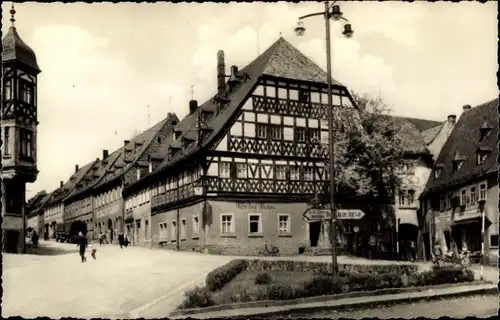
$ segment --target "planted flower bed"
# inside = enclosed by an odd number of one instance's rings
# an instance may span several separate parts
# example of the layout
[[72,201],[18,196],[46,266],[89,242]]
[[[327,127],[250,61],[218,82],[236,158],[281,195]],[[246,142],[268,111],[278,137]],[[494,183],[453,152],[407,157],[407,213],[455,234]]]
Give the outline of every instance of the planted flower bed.
[[185,293],[186,298],[179,309],[200,308],[223,304],[267,300],[286,300],[342,293],[370,291],[381,289],[425,286],[451,283],[470,282],[474,280],[474,275],[471,270],[460,267],[452,266],[437,268],[424,272],[419,272],[418,266],[412,264],[376,265],[339,265],[339,270],[336,277],[330,276],[331,264],[315,262],[252,260],[236,259],[214,270],[207,275],[205,287],[197,287]]

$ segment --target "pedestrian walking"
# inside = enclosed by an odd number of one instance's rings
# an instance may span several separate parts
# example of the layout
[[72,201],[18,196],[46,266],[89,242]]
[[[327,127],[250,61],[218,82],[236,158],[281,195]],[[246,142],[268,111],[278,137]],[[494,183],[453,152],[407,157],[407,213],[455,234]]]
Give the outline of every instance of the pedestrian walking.
[[124,241],[125,243],[124,239],[125,240],[123,233],[120,233],[118,237],[118,241],[121,249],[122,247],[123,249]]
[[85,252],[88,243],[86,238],[81,231],[80,233],[79,231],[77,239],[77,246],[79,249],[79,254],[81,258],[81,261],[82,263],[86,261]]
[[35,231],[33,231],[31,238],[31,240],[33,244],[34,248],[37,248],[39,238],[37,232]]
[[98,237],[100,246],[101,248],[103,244],[103,236],[102,232],[100,232]]
[[124,240],[124,246],[127,247],[128,247],[129,243],[128,235],[126,234],[125,233]]
[[96,245],[95,241],[96,240],[92,241],[91,245],[90,249],[91,247],[91,255],[94,260],[96,260],[96,250],[97,252]]

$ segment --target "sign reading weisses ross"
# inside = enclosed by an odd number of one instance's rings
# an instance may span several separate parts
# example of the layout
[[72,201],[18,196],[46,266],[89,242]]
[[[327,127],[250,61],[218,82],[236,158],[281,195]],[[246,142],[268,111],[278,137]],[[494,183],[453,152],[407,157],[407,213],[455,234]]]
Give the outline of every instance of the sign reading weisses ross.
[[[329,220],[332,218],[330,209],[308,209],[303,213],[304,219],[308,222],[313,222],[318,221]],[[337,212],[337,219],[342,220],[358,220],[364,217],[365,213],[361,210],[357,209],[338,209]]]

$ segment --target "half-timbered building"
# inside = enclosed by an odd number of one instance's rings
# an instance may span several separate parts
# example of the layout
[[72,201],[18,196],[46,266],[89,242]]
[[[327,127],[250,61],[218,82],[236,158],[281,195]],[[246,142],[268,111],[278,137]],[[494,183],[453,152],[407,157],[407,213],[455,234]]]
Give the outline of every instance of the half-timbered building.
[[[92,191],[92,187],[97,184],[104,175],[106,171],[111,170],[121,151],[121,149],[109,154],[108,150],[103,150],[102,155],[102,160],[96,158],[96,160],[91,168],[77,184],[75,188],[64,200],[64,221],[68,228],[74,232],[81,231],[79,229],[83,228],[82,232],[89,233],[90,235],[94,235],[94,221],[93,216],[95,204]],[[70,228],[72,224],[74,228]]]
[[38,193],[27,202],[26,209],[27,224],[27,228],[36,231],[41,238],[44,233],[44,223],[43,206],[50,196],[44,189]]
[[15,20],[14,16],[16,11],[12,5],[11,14],[11,26],[2,41],[2,90],[1,109],[2,163],[1,177],[2,187],[2,210],[3,250],[12,253],[20,252],[24,247],[25,202],[26,184],[35,182],[38,174],[37,163],[37,127],[38,123],[37,110],[37,76],[41,71],[38,65],[35,53],[20,37],[14,24]]
[[422,207],[421,226],[424,236],[426,258],[431,259],[431,251],[435,243],[439,243],[443,251],[459,251],[465,248],[471,252],[481,252],[481,240],[482,218],[484,212],[485,233],[484,237],[485,257],[494,265],[498,259],[498,228],[499,218],[498,203],[499,199],[498,178],[498,110],[499,102],[498,98],[472,108],[468,105],[464,106],[463,111],[448,139],[444,145],[435,163],[430,177],[420,199]]
[[[193,99],[189,104],[189,113],[175,128],[175,137],[158,168],[124,189],[124,197],[149,191],[153,239],[156,244],[183,249],[204,249],[212,252],[242,254],[257,254],[267,245],[277,246],[282,254],[295,254],[313,247],[329,247],[328,224],[320,222],[305,222],[303,215],[315,194],[328,192],[328,171],[325,163],[327,155],[323,146],[328,142],[328,127],[325,121],[327,97],[325,72],[281,37],[266,51],[242,70],[233,65],[227,76],[223,52],[219,50],[217,58],[217,95],[200,106]],[[432,156],[426,146],[443,131],[443,123],[419,119],[401,118],[409,144],[408,158],[429,169],[432,164]],[[358,120],[352,99],[346,87],[333,79],[333,99],[336,118],[355,125]],[[413,200],[411,223],[416,224],[416,208]]]
[[65,222],[65,206],[64,201],[75,189],[88,173],[96,164],[99,160],[95,160],[82,167],[75,165],[75,169],[74,172],[66,182],[60,180],[60,187],[53,191],[48,201],[44,205],[45,217],[44,222],[46,227],[46,231],[49,233],[49,238],[56,238],[56,232],[69,232],[69,226]]
[[[159,160],[154,156],[171,135],[173,126],[177,124],[178,119],[175,114],[169,113],[167,117],[149,129],[129,140],[125,140],[123,147],[113,154],[113,162],[108,164],[107,169],[103,171],[103,175],[96,184],[92,186],[94,226],[95,234],[102,233],[107,234],[110,241],[118,240],[116,234],[125,232],[124,209],[124,201],[122,195],[123,188],[140,179],[146,174],[153,171],[159,164]],[[135,219],[144,222],[134,225],[140,228],[136,233],[144,233],[146,238],[148,227],[150,220],[147,216],[142,218]],[[127,223],[131,219],[128,215]]]
[[[219,50],[217,60],[217,95],[199,107],[195,101],[190,102],[189,113],[175,128],[175,139],[168,149],[168,154],[158,168],[124,190],[125,196],[150,188],[151,192],[152,231],[161,243],[172,246],[209,248],[216,251],[237,253],[242,251],[255,253],[267,243],[278,246],[282,253],[296,253],[299,247],[306,247],[309,243],[309,226],[301,217],[313,195],[322,191],[328,176],[325,166],[325,153],[320,145],[328,139],[327,127],[324,122],[326,98],[326,73],[281,37],[266,51],[242,70],[233,65],[227,76],[223,52]],[[333,80],[334,104],[346,110],[352,109],[352,99],[346,87]]]

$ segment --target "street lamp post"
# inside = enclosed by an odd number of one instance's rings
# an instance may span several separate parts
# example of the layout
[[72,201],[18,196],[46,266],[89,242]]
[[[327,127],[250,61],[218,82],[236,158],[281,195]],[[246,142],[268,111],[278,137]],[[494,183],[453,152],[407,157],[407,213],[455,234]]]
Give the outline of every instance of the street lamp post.
[[[325,1],[324,4],[324,11],[306,15],[300,17],[296,27],[294,30],[298,36],[302,36],[304,34],[305,30],[302,20],[309,17],[318,16],[323,16],[325,20],[326,42],[327,76],[328,106],[327,105],[329,136],[329,169],[330,191],[330,203],[331,217],[330,221],[331,239],[331,248],[333,276],[335,276],[337,272],[336,242],[336,212],[334,195],[335,189],[335,179],[334,156],[334,133],[333,129],[334,121],[334,117],[332,95],[332,76],[331,47],[330,19],[337,21],[341,19],[348,21],[348,20],[342,17],[342,13],[339,6],[335,5],[336,1],[331,2]],[[345,24],[344,27],[343,35],[349,38],[352,36],[353,32],[350,24]]]

